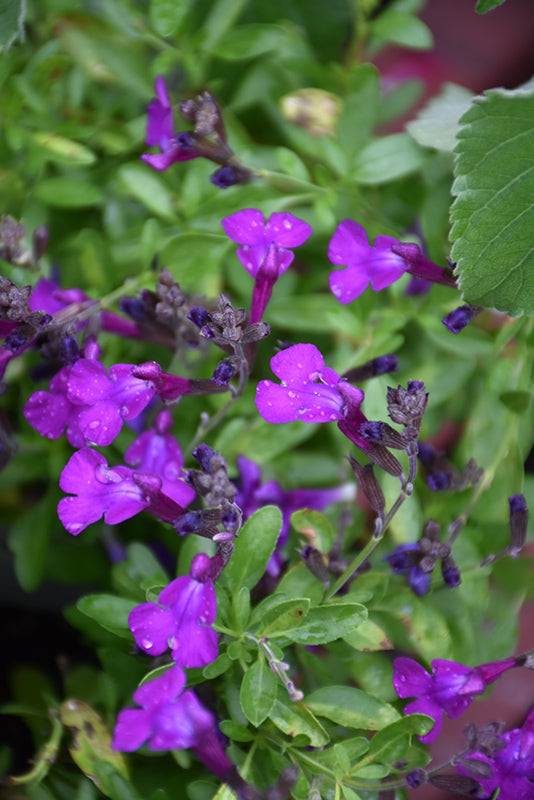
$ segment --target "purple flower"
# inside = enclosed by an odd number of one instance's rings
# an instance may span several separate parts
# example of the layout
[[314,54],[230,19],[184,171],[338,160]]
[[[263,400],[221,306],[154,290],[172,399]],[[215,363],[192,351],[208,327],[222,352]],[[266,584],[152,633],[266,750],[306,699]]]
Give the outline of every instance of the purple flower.
[[404,273],[408,272],[417,277],[454,286],[455,280],[450,271],[444,270],[427,259],[416,244],[405,244],[392,237],[381,235],[377,236],[373,245],[369,245],[365,229],[355,221],[346,218],[337,228],[329,244],[328,257],[332,264],[345,266],[345,270],[336,270],[330,274],[330,290],[342,304],[348,304],[361,295],[370,283],[373,291],[380,291],[401,278]]
[[333,369],[325,367],[323,356],[313,344],[296,344],[276,354],[271,360],[271,369],[283,383],[276,384],[269,380],[263,380],[258,385],[256,395],[256,403],[259,413],[267,422],[281,423],[299,420],[312,423],[317,422],[337,421],[339,429],[355,444],[363,450],[369,450],[369,443],[360,433],[360,424],[367,421],[360,409],[364,396],[363,391],[344,380]]
[[192,159],[199,156],[186,134],[175,135],[173,125],[173,114],[163,77],[159,75],[156,80],[155,87],[157,97],[152,100],[148,107],[148,118],[146,136],[146,145],[159,147],[161,154],[144,154],[140,157],[153,168],[159,171],[165,170],[174,163]]
[[130,752],[139,749],[148,739],[148,749],[153,750],[169,750],[189,748],[198,745],[206,734],[214,728],[214,716],[202,706],[192,691],[183,691],[186,679],[183,670],[178,666],[174,666],[159,677],[140,686],[132,697],[141,709],[125,709],[119,713],[114,732],[112,748],[119,751]]
[[249,320],[249,324],[260,321],[272,293],[272,289],[276,281],[288,268],[293,260],[294,256],[290,249],[303,244],[313,232],[308,224],[289,213],[273,213],[266,223],[262,213],[255,209],[244,209],[223,219],[221,223],[226,234],[233,241],[241,245],[237,251],[238,257],[245,268],[255,280]]
[[488,685],[498,678],[505,671],[518,665],[515,657],[470,668],[455,662],[438,659],[432,660],[432,674],[428,673],[419,663],[410,658],[402,657],[395,659],[393,673],[393,687],[400,698],[416,697],[417,699],[407,704],[404,710],[405,714],[422,713],[435,719],[435,724],[428,734],[418,738],[425,744],[433,742],[438,737],[442,727],[442,716],[444,711],[451,719],[457,719],[470,704],[475,696],[483,693]]
[[[468,757],[456,765],[458,772],[463,775],[473,775],[481,785],[484,794],[476,796],[487,798],[491,797],[496,789],[500,789],[499,800],[534,800],[534,708],[529,714],[522,727],[510,730],[500,736],[501,748],[492,753],[476,751],[468,754]],[[493,774],[488,778],[481,776],[475,766],[477,760],[491,767]]]
[[161,492],[178,504],[183,507],[189,504],[195,498],[195,491],[183,480],[183,457],[178,443],[170,433],[173,423],[172,415],[167,409],[163,409],[155,418],[151,429],[142,433],[125,452],[124,461],[141,472],[154,475],[161,479]]
[[104,515],[105,522],[111,525],[117,524],[133,516],[150,505],[150,500],[142,489],[133,479],[133,470],[120,466],[111,469],[102,455],[86,446],[72,455],[61,474],[59,485],[62,490],[76,496],[63,498],[58,505],[58,514],[62,523],[69,533],[77,535],[90,524],[97,521]]
[[28,423],[43,436],[50,439],[59,439],[66,427],[66,438],[72,446],[76,448],[84,447],[86,440],[78,422],[82,407],[74,404],[68,399],[67,394],[68,381],[73,365],[66,365],[50,380],[49,391],[41,390],[33,393],[23,408],[23,413]]
[[266,505],[277,505],[282,512],[282,525],[276,548],[267,566],[267,572],[275,577],[279,574],[283,560],[279,551],[287,540],[290,529],[290,518],[292,513],[297,510],[306,508],[321,511],[331,504],[354,499],[354,486],[350,485],[337,487],[332,489],[300,489],[285,491],[275,480],[261,483],[261,471],[259,465],[243,456],[237,456],[237,464],[240,475],[239,490],[234,502],[241,508],[243,515],[243,521],[247,519],[258,509]]
[[177,664],[188,668],[205,666],[216,659],[218,652],[217,634],[210,626],[216,618],[216,597],[211,575],[211,559],[204,553],[196,555],[193,559],[189,576],[182,576],[171,582],[160,594],[158,599],[159,605],[150,602],[142,604],[133,609],[129,616],[129,625],[136,642],[140,648],[151,655],[162,655],[170,646],[173,658]]

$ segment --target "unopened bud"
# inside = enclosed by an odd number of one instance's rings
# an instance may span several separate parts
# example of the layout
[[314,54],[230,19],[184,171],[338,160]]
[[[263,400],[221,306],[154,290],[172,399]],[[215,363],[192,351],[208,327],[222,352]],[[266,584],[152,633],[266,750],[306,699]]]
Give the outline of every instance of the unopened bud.
[[329,572],[323,554],[318,550],[310,545],[306,545],[300,553],[300,555],[310,572],[324,584],[327,584],[329,580]]
[[368,452],[369,457],[381,468],[389,474],[399,478],[403,475],[402,466],[396,457],[383,446],[371,443]]
[[357,383],[364,380],[398,370],[398,357],[394,354],[388,354],[373,359],[358,367],[352,369],[344,373],[342,377],[350,382]]
[[358,461],[351,455],[349,461],[357,479],[360,487],[366,498],[371,506],[377,513],[381,514],[385,507],[385,498],[374,472],[373,464],[360,465]]
[[421,768],[417,768],[406,774],[405,778],[407,785],[411,788],[417,788],[424,784],[428,782],[428,774],[425,770]]
[[483,308],[469,304],[466,304],[455,309],[442,319],[443,324],[453,333],[457,335],[477,316],[482,312]]
[[395,449],[404,450],[406,446],[406,442],[402,435],[388,424],[380,421],[366,421],[360,425],[360,431],[365,438],[375,443],[386,447],[390,447]]
[[524,546],[526,539],[528,519],[528,510],[525,498],[522,494],[518,494],[509,498],[510,514],[510,522],[511,544],[509,551],[512,557],[516,558],[521,550]]
[[469,797],[478,797],[481,789],[480,783],[473,778],[465,776],[457,775],[446,775],[440,774],[438,775],[433,775],[429,777],[429,783],[435,787],[453,794],[463,795]]

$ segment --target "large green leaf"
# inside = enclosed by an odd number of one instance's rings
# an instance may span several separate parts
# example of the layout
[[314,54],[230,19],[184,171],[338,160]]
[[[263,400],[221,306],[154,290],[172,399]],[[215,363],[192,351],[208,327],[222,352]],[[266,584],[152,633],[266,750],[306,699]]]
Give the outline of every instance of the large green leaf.
[[394,707],[365,692],[352,687],[338,685],[323,687],[306,696],[306,705],[314,714],[325,717],[340,725],[352,728],[370,730],[380,730],[386,726],[400,719],[400,715]]
[[453,83],[446,83],[439,95],[433,98],[418,114],[415,119],[407,123],[406,129],[417,143],[425,147],[431,147],[441,151],[452,152],[457,143],[457,134],[459,130],[459,120],[469,107],[472,95],[466,88]]
[[242,709],[246,717],[253,725],[258,726],[265,720],[273,708],[276,698],[277,680],[267,660],[261,654],[259,659],[247,670],[243,678],[240,691],[240,701]]
[[454,242],[452,253],[464,299],[473,304],[496,308],[515,316],[534,313],[534,246],[532,242],[532,212],[534,193],[534,89],[523,88],[512,91],[496,89],[474,98],[471,108],[461,119],[453,193],[456,197],[451,214],[452,226],[451,237]]
[[274,550],[282,526],[282,516],[278,507],[272,506],[265,506],[254,513],[247,521],[241,530],[235,544],[235,550],[223,574],[224,578],[232,593],[237,593],[242,586],[252,589],[264,574],[268,562]]
[[128,627],[128,618],[129,614],[138,603],[109,594],[93,594],[82,597],[76,605],[77,609],[87,616],[91,618],[107,630],[115,634],[124,638],[131,638],[131,634]]
[[23,0],[3,0],[0,4],[0,54],[3,50],[7,50],[19,37],[23,42],[24,38],[24,23],[26,12],[26,2]]

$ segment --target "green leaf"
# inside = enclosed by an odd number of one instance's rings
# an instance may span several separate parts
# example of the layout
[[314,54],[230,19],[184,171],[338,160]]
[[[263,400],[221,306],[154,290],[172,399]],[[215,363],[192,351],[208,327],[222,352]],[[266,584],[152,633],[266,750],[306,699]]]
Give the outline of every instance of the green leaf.
[[213,54],[223,59],[234,60],[242,60],[256,57],[270,51],[283,51],[289,41],[293,43],[293,37],[289,36],[288,32],[281,26],[269,24],[252,23],[240,25],[229,32],[213,51]]
[[425,23],[411,14],[390,8],[379,15],[372,25],[372,33],[379,39],[413,49],[424,50],[430,49],[433,44],[432,33]]
[[150,23],[154,31],[159,35],[163,37],[169,37],[176,33],[187,13],[190,6],[189,0],[151,0],[149,10],[149,17]]
[[126,191],[134,197],[154,214],[166,220],[171,220],[175,218],[171,196],[163,179],[152,171],[150,167],[143,164],[125,164],[118,171],[118,175]]
[[366,652],[373,652],[393,649],[393,645],[382,628],[372,621],[366,618],[355,630],[343,636],[344,641],[356,650]]
[[[281,635],[303,645],[314,645],[325,644],[335,640],[349,633],[367,617],[367,609],[361,604],[349,604],[333,603],[329,605],[320,606],[310,609],[305,621],[298,628],[283,632]],[[279,635],[275,633],[272,638]]]
[[380,99],[379,86],[379,74],[376,68],[370,64],[360,64],[353,68],[349,81],[337,127],[339,141],[346,153],[351,154],[357,153],[370,136],[376,121]]
[[451,214],[452,259],[457,262],[456,270],[464,299],[473,304],[496,308],[511,315],[534,314],[534,248],[532,244],[531,217],[534,193],[534,91],[525,89],[511,91],[496,89],[474,98],[471,108],[461,119],[453,193],[456,197]]
[[[432,718],[422,714],[413,714],[405,717],[380,730],[372,737],[368,753],[376,760],[386,764],[390,764],[403,757],[408,745],[408,739],[413,735],[423,736],[432,728],[435,722]],[[357,766],[351,774],[358,773]]]
[[336,723],[351,728],[370,730],[380,730],[386,726],[400,719],[400,715],[394,707],[365,692],[352,687],[335,685],[321,688],[306,697],[306,704],[314,714],[326,717]]
[[420,168],[425,160],[426,156],[423,150],[405,133],[396,133],[373,140],[358,153],[353,177],[356,182],[363,184],[382,184],[406,175]]
[[161,251],[161,260],[173,274],[177,281],[184,287],[194,287],[196,292],[210,295],[219,292],[221,278],[220,271],[222,257],[231,244],[228,239],[218,234],[202,233],[184,233],[169,239]]
[[35,186],[34,193],[37,198],[53,207],[67,209],[71,208],[75,209],[98,205],[103,199],[103,194],[100,188],[80,178],[58,177],[52,177],[42,181]]
[[26,12],[26,4],[25,0],[2,0],[0,7],[0,52],[7,51],[18,37],[23,42],[25,37],[24,30],[24,23]]
[[283,600],[270,606],[265,613],[259,620],[259,627],[261,637],[270,636],[274,633],[290,629],[294,629],[305,620],[309,610],[310,602],[309,598],[294,598]]
[[43,499],[23,513],[19,514],[11,528],[8,539],[9,547],[15,558],[15,571],[21,587],[27,592],[31,592],[38,588],[45,574],[50,538],[54,529],[57,525],[57,517],[56,508],[57,498],[55,493],[49,492]]
[[310,543],[322,553],[327,553],[331,548],[337,534],[330,522],[323,514],[317,511],[308,509],[302,509],[291,514],[291,525],[299,534],[303,534],[309,538]]
[[235,544],[235,550],[223,573],[224,580],[232,593],[237,593],[243,585],[252,589],[264,574],[269,560],[274,550],[282,526],[282,517],[280,509],[274,506],[265,506],[254,513],[246,522],[240,532]]
[[457,135],[460,128],[460,119],[469,107],[473,94],[464,87],[453,83],[446,83],[439,94],[430,101],[417,115],[415,119],[408,122],[406,126],[406,130],[418,144],[424,147],[431,147],[441,151],[452,152],[457,144]]
[[503,4],[506,0],[477,0],[477,4],[475,10],[478,14],[483,14]]
[[94,620],[105,629],[123,638],[131,638],[131,633],[128,627],[128,617],[133,608],[139,604],[135,601],[129,600],[112,595],[104,594],[92,594],[81,598],[76,605],[76,608],[84,614]]
[[87,147],[79,143],[61,136],[50,133],[39,132],[32,134],[31,138],[32,142],[36,145],[52,160],[61,163],[77,165],[88,165],[93,164],[96,160],[95,154]]
[[257,727],[268,717],[275,703],[277,686],[276,677],[272,671],[266,658],[261,655],[258,659],[246,672],[242,681],[239,696],[242,710],[249,721]]
[[329,737],[325,729],[308,708],[308,702],[292,703],[286,696],[282,695],[277,698],[269,715],[272,722],[282,731],[293,738],[299,735],[305,735],[313,747],[321,747],[329,743]]

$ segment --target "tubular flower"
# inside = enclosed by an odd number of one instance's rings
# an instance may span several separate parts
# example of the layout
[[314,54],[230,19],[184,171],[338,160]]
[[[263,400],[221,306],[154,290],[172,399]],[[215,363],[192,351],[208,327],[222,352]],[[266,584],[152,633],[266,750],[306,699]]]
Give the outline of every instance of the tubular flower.
[[346,218],[337,228],[329,244],[328,257],[332,264],[345,266],[345,270],[336,270],[330,274],[330,288],[335,297],[343,304],[348,304],[361,295],[370,283],[373,291],[380,291],[398,280],[406,271],[416,277],[455,287],[455,280],[451,270],[445,270],[427,259],[415,243],[402,243],[395,238],[383,235],[377,236],[373,245],[369,245],[367,234],[363,226],[352,220]]
[[299,420],[307,423],[337,421],[339,428],[351,441],[363,450],[369,450],[369,443],[360,432],[360,424],[367,421],[360,409],[364,396],[363,391],[342,379],[338,373],[324,365],[324,360],[318,349],[312,344],[296,344],[276,354],[271,360],[271,368],[276,376],[281,379],[281,384],[276,384],[269,380],[263,380],[258,385],[256,395],[256,403],[259,413],[267,422],[281,423]]
[[422,713],[435,719],[435,724],[428,734],[417,738],[425,744],[435,741],[439,735],[442,727],[443,711],[452,719],[459,717],[471,703],[474,697],[483,693],[489,685],[508,669],[526,663],[521,657],[506,659],[470,668],[456,662],[439,659],[432,660],[432,674],[428,673],[419,663],[410,658],[401,657],[394,660],[393,679],[393,687],[400,698],[416,697],[417,699],[407,704],[404,710],[405,714]]
[[161,154],[144,154],[140,157],[155,170],[164,171],[174,163],[192,159],[199,156],[192,146],[186,134],[175,134],[173,126],[173,114],[163,77],[158,75],[155,85],[156,96],[148,106],[148,116],[146,136],[146,145],[157,147],[161,150]]
[[216,619],[216,598],[213,583],[210,576],[211,566],[210,557],[200,552],[193,559],[189,576],[181,576],[170,583],[160,594],[158,599],[159,605],[150,602],[142,604],[133,609],[129,616],[129,625],[136,642],[140,648],[151,655],[162,655],[170,646],[175,663],[188,668],[205,666],[216,659],[218,652],[217,634],[210,626]]
[[266,223],[262,213],[256,209],[244,209],[233,214],[222,220],[223,229],[229,238],[240,245],[237,251],[238,258],[255,281],[249,319],[249,324],[260,321],[272,293],[272,289],[278,278],[288,269],[294,258],[291,249],[304,243],[313,231],[308,224],[289,213],[272,213]]

